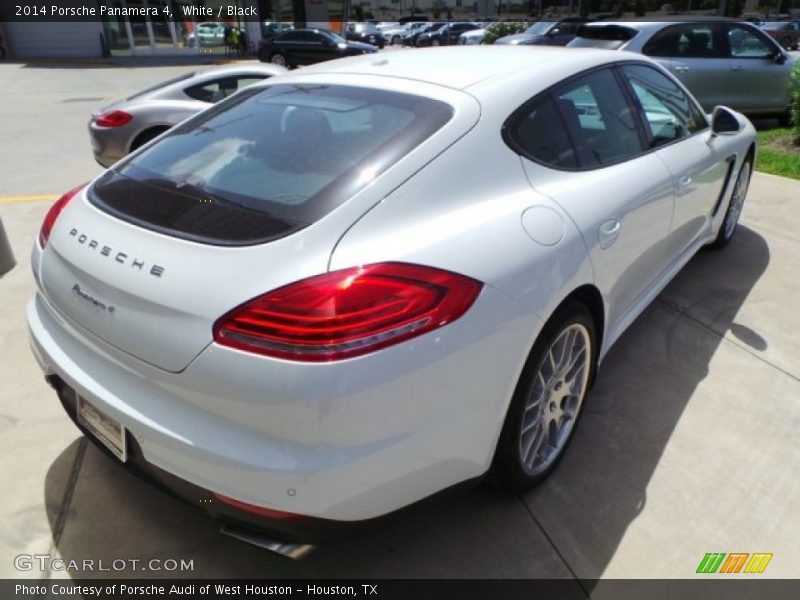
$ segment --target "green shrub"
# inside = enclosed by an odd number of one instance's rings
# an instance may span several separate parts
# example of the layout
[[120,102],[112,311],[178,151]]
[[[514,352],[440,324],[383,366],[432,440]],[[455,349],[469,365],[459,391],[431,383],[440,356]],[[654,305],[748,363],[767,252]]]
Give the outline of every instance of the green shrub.
[[795,144],[800,144],[800,60],[794,66],[791,73],[790,80],[791,97],[789,110],[790,114],[790,120],[795,136]]
[[523,32],[529,25],[528,23],[520,22],[497,22],[492,24],[488,27],[482,43],[485,44],[493,44],[499,38]]

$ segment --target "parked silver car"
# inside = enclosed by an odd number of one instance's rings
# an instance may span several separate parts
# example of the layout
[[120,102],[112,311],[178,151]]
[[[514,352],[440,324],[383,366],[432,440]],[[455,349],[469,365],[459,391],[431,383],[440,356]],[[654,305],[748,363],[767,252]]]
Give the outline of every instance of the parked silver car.
[[640,53],[655,59],[677,76],[689,89],[707,111],[721,104],[750,115],[776,116],[787,121],[790,96],[788,85],[793,61],[775,40],[751,23],[719,18],[682,20],[671,16],[668,20],[657,21],[650,18],[641,21],[599,22],[584,25],[568,47],[591,47],[623,50]]
[[104,167],[108,167],[127,154],[145,144],[176,124],[243,88],[273,76],[286,72],[286,68],[277,65],[249,64],[188,73],[161,83],[94,112],[89,123],[89,132],[95,159]]

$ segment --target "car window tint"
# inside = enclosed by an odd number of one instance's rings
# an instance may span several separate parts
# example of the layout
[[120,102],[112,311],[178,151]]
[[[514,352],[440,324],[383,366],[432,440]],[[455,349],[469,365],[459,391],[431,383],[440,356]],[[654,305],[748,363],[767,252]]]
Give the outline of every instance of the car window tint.
[[187,80],[195,76],[196,72],[189,72],[161,82],[157,84],[142,90],[126,98],[128,101],[159,90],[184,80]]
[[640,105],[644,116],[649,147],[654,148],[690,136],[707,127],[706,119],[692,100],[670,79],[651,67],[641,66],[625,66],[622,70]]
[[276,41],[287,42],[295,42],[302,41],[304,32],[298,31],[293,31],[284,34],[278,37]]
[[637,129],[634,113],[615,77],[609,69],[603,69],[574,80],[553,94],[563,124],[574,146],[579,164],[583,168],[598,167],[616,162],[635,155],[642,151],[641,141]]
[[570,34],[574,34],[576,32],[579,25],[578,23],[568,22],[564,23],[560,23],[558,27],[558,35]]
[[432,135],[452,117],[453,109],[449,104],[415,95],[355,87],[320,84],[277,84],[265,87],[251,88],[179,124],[148,149],[115,165],[114,173],[95,186],[94,202],[111,213],[157,231],[209,243],[248,244],[274,238],[314,222],[344,202]]
[[674,56],[685,58],[719,58],[724,57],[724,51],[717,27],[713,24],[705,25],[694,24],[685,26],[682,29],[678,41],[678,52]]
[[538,161],[551,166],[566,168],[578,168],[574,149],[557,113],[556,106],[551,97],[547,96],[533,106],[527,114],[520,118],[510,132],[511,137],[517,146],[528,156]]
[[524,111],[509,131],[512,141],[517,148],[537,161],[557,167],[568,168],[597,168],[635,156],[643,151],[634,113],[614,75],[609,69],[603,69],[572,80],[533,104],[529,112]]
[[677,55],[680,35],[680,31],[674,27],[669,27],[657,33],[644,45],[642,52],[647,56],[662,57],[668,57]]
[[192,98],[205,102],[215,103],[252,84],[264,80],[266,76],[248,76],[246,77],[231,77],[215,80],[202,84],[190,87],[184,90],[185,94]]
[[712,23],[706,24],[687,24],[668,27],[653,36],[650,41],[645,44],[642,51],[645,55],[659,57],[698,58],[722,58],[726,56],[725,41],[719,26]]
[[759,33],[745,26],[734,25],[729,27],[728,33],[731,56],[735,58],[767,58],[771,56],[775,53],[775,48]]

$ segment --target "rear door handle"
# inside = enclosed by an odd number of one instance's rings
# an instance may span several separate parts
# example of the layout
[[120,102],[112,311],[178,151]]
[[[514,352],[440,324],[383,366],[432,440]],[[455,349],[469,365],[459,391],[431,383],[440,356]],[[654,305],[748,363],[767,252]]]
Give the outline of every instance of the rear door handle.
[[621,228],[621,224],[618,220],[614,219],[604,222],[598,229],[598,236],[599,244],[602,249],[606,249],[615,243],[619,236]]
[[737,72],[744,71],[745,69],[745,67],[741,65],[737,65],[731,68],[732,71]]
[[685,72],[689,70],[691,68],[687,66],[676,66],[672,69],[676,72]]

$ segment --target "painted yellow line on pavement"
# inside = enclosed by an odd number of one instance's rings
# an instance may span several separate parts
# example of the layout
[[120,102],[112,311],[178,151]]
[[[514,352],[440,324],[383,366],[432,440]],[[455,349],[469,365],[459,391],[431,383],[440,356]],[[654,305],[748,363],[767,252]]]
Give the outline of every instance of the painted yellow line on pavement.
[[59,195],[45,194],[43,195],[34,195],[12,196],[0,196],[0,205],[40,201],[52,201],[58,198]]

